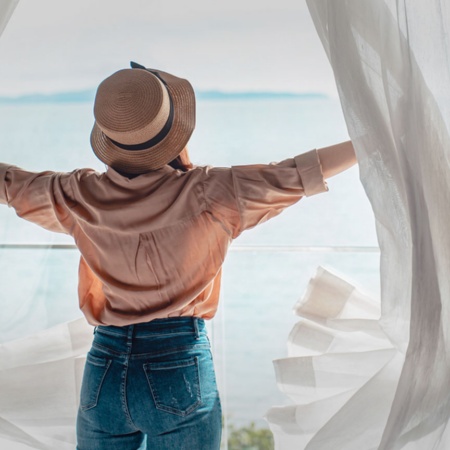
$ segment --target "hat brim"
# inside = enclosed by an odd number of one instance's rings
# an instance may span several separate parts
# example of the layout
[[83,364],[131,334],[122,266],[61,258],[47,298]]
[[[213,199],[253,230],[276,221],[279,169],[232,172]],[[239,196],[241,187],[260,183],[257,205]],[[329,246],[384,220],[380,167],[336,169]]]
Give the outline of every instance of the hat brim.
[[[195,95],[191,84],[186,80],[161,71],[152,70],[165,84],[170,94],[173,105],[173,122],[170,130],[162,141],[148,149],[140,150],[125,150],[112,143],[95,122],[91,134],[91,145],[94,152],[101,161],[117,170],[131,174],[143,173],[161,168],[177,157],[186,146],[195,127]],[[145,70],[143,69],[131,69],[135,70]]]

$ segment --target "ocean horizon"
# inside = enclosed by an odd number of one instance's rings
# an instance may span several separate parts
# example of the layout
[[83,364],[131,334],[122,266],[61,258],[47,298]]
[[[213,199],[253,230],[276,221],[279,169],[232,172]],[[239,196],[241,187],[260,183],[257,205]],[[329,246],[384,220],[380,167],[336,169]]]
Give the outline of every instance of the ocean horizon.
[[[215,90],[196,90],[196,98],[201,101],[208,100],[252,100],[291,99],[311,99],[328,98],[328,94],[317,92],[302,92],[280,91],[251,91],[251,90],[237,91]],[[96,88],[81,90],[53,92],[52,93],[38,92],[9,96],[4,95],[0,96],[0,104],[18,104],[49,103],[66,103],[93,102],[95,97]]]

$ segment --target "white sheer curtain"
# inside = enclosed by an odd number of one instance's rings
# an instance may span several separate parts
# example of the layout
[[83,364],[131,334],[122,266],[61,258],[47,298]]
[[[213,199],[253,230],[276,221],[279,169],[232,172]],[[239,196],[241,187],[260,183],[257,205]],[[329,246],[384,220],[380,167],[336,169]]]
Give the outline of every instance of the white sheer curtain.
[[280,388],[289,393],[295,404],[291,407],[270,409],[268,416],[278,449],[387,449],[450,449],[450,228],[450,141],[449,136],[450,114],[450,3],[438,0],[419,1],[381,0],[306,0],[317,30],[333,68],[348,129],[357,151],[362,182],[374,209],[381,254],[381,319],[377,321],[361,317],[368,304],[360,298],[354,299],[343,281],[322,270],[314,277],[302,304],[296,311],[304,318],[290,336],[289,359],[274,362]]
[[3,0],[0,4],[0,36],[5,28],[13,12],[19,1],[20,0]]
[[85,361],[85,355],[89,348],[92,340],[92,329],[83,318],[62,324],[34,334],[28,337],[0,345],[0,449],[11,450],[25,450],[30,448],[42,450],[73,450],[76,444],[75,425],[81,382]]
[[[79,399],[79,395],[86,354],[92,341],[92,329],[83,318],[43,330],[24,338],[2,343],[3,338],[8,338],[8,325],[16,328],[35,329],[45,328],[46,322],[45,305],[41,304],[37,307],[44,313],[29,314],[24,318],[20,306],[14,316],[10,314],[11,302],[2,305],[3,314],[10,323],[5,322],[5,317],[0,318],[0,323],[3,328],[0,334],[0,449],[15,450],[37,449],[44,450],[56,449],[61,450],[73,450],[75,446],[75,422]],[[0,35],[5,28],[19,0],[2,0],[0,4]],[[24,286],[16,286],[17,290],[27,291],[25,285],[33,289],[35,279],[23,270]],[[1,269],[8,269],[8,265],[14,265],[14,261],[5,261],[6,255],[2,253]],[[8,290],[2,289],[3,303],[7,300]],[[37,318],[43,319],[43,323],[35,324]],[[40,277],[41,273],[37,271],[36,278]]]

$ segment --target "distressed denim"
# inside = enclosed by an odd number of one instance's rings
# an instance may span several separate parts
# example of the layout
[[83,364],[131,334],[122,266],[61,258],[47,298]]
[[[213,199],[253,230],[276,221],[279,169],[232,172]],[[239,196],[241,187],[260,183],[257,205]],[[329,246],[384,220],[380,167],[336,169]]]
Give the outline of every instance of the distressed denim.
[[80,403],[77,420],[77,450],[137,450],[141,448],[151,450],[219,450],[221,437],[221,407],[216,382],[210,344],[206,332],[204,320],[190,317],[176,317],[120,327],[112,326],[96,326],[92,347],[88,354],[81,389]]

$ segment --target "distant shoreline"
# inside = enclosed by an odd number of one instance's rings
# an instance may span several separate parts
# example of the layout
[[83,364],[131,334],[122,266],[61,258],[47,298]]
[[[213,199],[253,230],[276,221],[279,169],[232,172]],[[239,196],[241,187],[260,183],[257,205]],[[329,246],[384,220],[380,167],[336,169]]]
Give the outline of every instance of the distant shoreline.
[[[231,92],[215,90],[201,91],[196,92],[196,97],[199,101],[218,100],[247,100],[302,99],[325,99],[330,97],[323,93],[317,93],[313,92],[309,93],[278,92],[264,91],[235,91]],[[12,97],[0,96],[0,104],[25,104],[48,103],[72,103],[93,102],[95,97],[95,90],[82,90],[84,91],[64,92],[45,94],[30,94]]]

